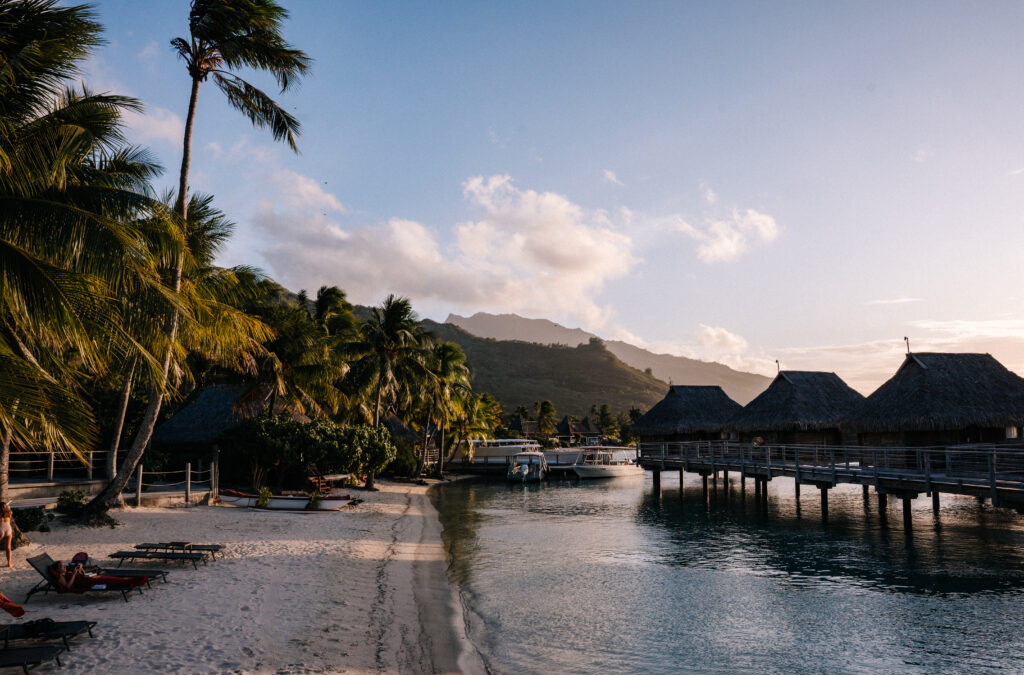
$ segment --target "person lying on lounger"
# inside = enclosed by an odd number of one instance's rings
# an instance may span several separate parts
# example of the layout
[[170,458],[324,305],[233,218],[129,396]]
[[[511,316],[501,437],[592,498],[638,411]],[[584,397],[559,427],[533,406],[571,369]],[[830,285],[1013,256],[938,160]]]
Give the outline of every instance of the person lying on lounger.
[[138,587],[145,585],[147,580],[145,577],[131,578],[103,575],[86,574],[80,566],[74,566],[74,569],[70,569],[61,561],[57,561],[50,569],[59,592],[83,592],[89,590],[101,590],[105,588],[121,589]]

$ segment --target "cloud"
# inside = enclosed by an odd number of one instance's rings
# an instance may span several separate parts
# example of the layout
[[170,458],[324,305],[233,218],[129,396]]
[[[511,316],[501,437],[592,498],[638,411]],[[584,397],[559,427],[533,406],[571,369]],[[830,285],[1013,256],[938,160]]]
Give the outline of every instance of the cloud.
[[184,123],[178,115],[164,108],[156,106],[147,106],[145,110],[141,113],[129,110],[125,112],[123,116],[127,129],[127,136],[133,143],[150,143],[160,141],[181,144],[184,133]]
[[624,183],[617,177],[616,173],[608,169],[603,169],[603,177],[605,181],[619,186],[624,186]]
[[900,298],[882,299],[876,299],[865,302],[864,304],[870,306],[896,305],[923,302],[925,299],[913,297],[898,297]]
[[137,55],[137,58],[144,60],[151,61],[157,58],[159,54],[159,44],[154,40],[148,43]]
[[710,204],[715,204],[718,200],[718,196],[714,190],[706,183],[701,183],[701,188],[702,194],[706,202]]
[[510,176],[472,177],[462,184],[464,200],[476,217],[440,231],[411,219],[392,218],[382,223],[344,226],[332,219],[333,214],[345,212],[341,202],[311,179],[292,172],[277,172],[271,182],[280,195],[261,202],[253,222],[269,244],[263,252],[278,280],[291,287],[316,287],[324,283],[340,285],[358,302],[376,303],[388,291],[410,296],[415,301],[428,301],[471,310],[510,311],[578,320],[591,329],[604,325],[611,317],[612,308],[598,304],[594,298],[607,282],[626,275],[636,262],[629,237],[616,231],[618,221],[602,211],[585,209],[562,195],[518,188]]
[[729,219],[715,219],[708,222],[702,227],[697,227],[677,216],[674,225],[676,230],[699,242],[697,250],[699,259],[708,264],[738,260],[754,243],[770,243],[779,237],[781,230],[773,217],[751,209],[741,210],[734,208]]

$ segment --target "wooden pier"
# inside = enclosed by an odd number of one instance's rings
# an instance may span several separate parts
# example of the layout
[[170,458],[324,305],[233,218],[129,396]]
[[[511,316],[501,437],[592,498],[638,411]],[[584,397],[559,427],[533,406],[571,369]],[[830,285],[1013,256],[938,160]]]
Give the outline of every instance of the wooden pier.
[[931,496],[934,511],[940,508],[940,493],[962,494],[990,500],[994,506],[1013,508],[1024,514],[1024,445],[971,445],[911,448],[847,446],[753,445],[727,442],[641,443],[637,460],[646,469],[653,471],[655,488],[660,490],[660,473],[667,470],[701,474],[705,494],[709,476],[716,482],[719,471],[739,473],[745,491],[747,477],[754,479],[755,495],[763,500],[767,499],[767,482],[778,477],[794,478],[798,498],[801,484],[817,487],[820,491],[823,521],[828,519],[828,490],[840,484],[858,484],[864,487],[865,497],[871,487],[879,494],[881,509],[887,494],[902,499],[905,524],[910,525],[910,501],[921,494]]

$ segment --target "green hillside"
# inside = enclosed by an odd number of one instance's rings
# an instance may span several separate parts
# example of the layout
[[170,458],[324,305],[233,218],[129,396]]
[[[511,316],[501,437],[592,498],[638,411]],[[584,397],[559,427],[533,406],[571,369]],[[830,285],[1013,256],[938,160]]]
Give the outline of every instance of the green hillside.
[[462,347],[472,370],[473,390],[492,393],[508,413],[520,405],[532,406],[535,401],[548,399],[553,402],[559,414],[586,415],[593,404],[607,403],[615,411],[624,411],[635,405],[645,411],[663,398],[668,388],[667,383],[628,366],[607,350],[599,340],[575,347],[544,345],[515,341],[502,341],[477,337],[453,325],[424,320],[422,325],[437,338],[457,343]]

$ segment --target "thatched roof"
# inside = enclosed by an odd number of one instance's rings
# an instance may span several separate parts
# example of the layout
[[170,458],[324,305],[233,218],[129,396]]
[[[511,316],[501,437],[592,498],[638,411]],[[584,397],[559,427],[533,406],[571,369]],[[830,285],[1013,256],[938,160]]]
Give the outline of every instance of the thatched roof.
[[671,386],[666,396],[638,420],[631,428],[633,434],[666,435],[699,432],[718,432],[722,430],[729,419],[742,409],[740,405],[727,396],[720,386],[680,386]]
[[566,436],[583,435],[587,436],[600,435],[601,431],[591,420],[589,416],[585,417],[582,421],[576,421],[566,415],[556,426],[556,433],[561,436]]
[[853,429],[860,431],[912,431],[962,429],[972,425],[986,428],[1024,425],[1024,379],[1010,371],[989,354],[949,353],[910,353],[892,377],[869,396],[850,422]]
[[540,433],[538,421],[529,420],[522,415],[513,415],[510,422],[509,430],[517,432],[525,436],[532,435],[536,435]]
[[[215,384],[202,388],[187,405],[156,428],[153,435],[153,441],[160,444],[179,445],[211,445],[226,430],[236,427],[245,419],[257,415],[266,404],[243,406],[237,405],[243,396],[252,393],[253,384]],[[309,421],[308,417],[299,413],[293,413],[294,418],[301,421]],[[280,413],[286,409],[278,403],[274,413]],[[249,395],[245,397],[251,402],[255,397]],[[258,396],[255,400],[260,403]]]
[[864,400],[863,396],[851,388],[834,373],[807,371],[781,371],[765,391],[749,403],[729,421],[729,428],[739,431],[765,431],[818,430],[838,428],[841,421],[854,414]]

